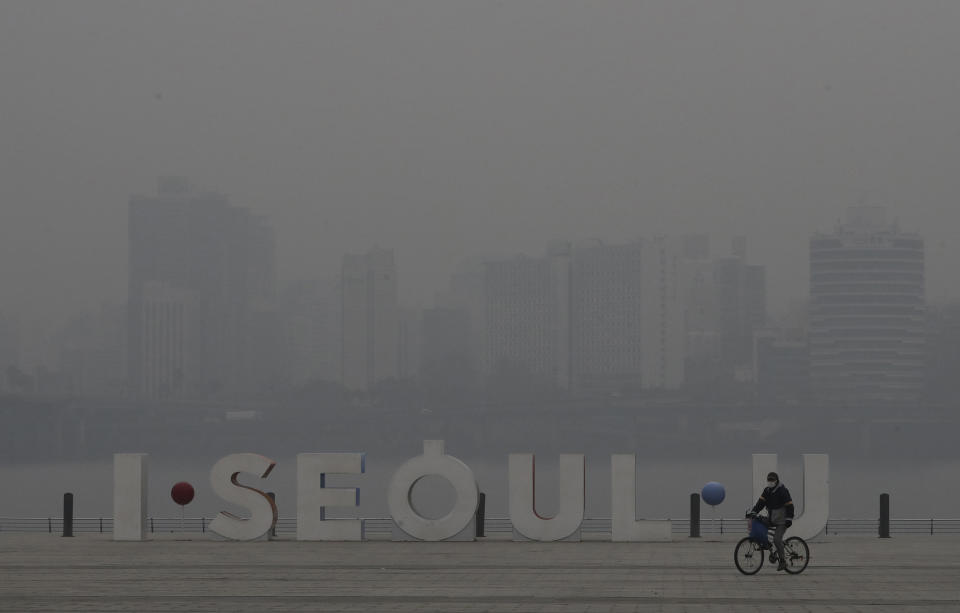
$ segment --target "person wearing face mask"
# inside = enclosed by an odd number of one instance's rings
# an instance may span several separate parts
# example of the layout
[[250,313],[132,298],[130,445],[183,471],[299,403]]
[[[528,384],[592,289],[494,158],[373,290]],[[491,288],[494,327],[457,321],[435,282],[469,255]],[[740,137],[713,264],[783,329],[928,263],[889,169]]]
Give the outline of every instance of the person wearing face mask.
[[786,569],[783,541],[784,532],[791,526],[795,511],[791,496],[787,488],[780,481],[776,472],[770,472],[767,476],[767,486],[752,509],[754,513],[758,513],[764,508],[768,508],[770,525],[775,528],[774,537],[774,544],[779,555],[778,571]]

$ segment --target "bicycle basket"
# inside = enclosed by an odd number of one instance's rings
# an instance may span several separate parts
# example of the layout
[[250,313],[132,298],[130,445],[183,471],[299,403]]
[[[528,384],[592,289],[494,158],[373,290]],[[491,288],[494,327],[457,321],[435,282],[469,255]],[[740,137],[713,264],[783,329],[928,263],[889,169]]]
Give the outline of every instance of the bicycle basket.
[[766,543],[768,540],[768,528],[764,522],[754,519],[750,519],[748,523],[749,536],[750,540],[759,543]]

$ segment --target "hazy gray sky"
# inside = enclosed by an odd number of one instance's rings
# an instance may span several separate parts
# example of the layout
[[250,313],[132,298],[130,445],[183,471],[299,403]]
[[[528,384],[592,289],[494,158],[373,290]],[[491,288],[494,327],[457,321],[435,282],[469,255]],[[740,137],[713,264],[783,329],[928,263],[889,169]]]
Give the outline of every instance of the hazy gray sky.
[[960,3],[955,0],[657,1],[312,1],[2,0],[0,18],[0,308],[42,313],[125,297],[126,205],[130,194],[152,192],[160,174],[185,174],[270,217],[278,233],[281,276],[288,278],[335,272],[342,253],[376,244],[398,248],[403,299],[426,304],[461,256],[492,252],[541,252],[547,239],[597,237],[618,240],[660,232],[711,231],[721,240],[743,231],[751,240],[750,260],[769,265],[772,307],[806,294],[808,233],[831,228],[849,204],[880,204],[928,239],[928,295],[956,297],[960,179]]

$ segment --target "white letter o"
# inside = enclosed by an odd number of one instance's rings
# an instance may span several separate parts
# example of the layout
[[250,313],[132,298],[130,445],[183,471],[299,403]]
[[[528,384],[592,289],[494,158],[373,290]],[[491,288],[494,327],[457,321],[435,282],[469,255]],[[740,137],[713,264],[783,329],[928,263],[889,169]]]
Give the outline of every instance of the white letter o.
[[[478,487],[471,469],[457,458],[444,454],[444,441],[424,441],[424,455],[412,458],[399,467],[392,477],[387,493],[387,501],[392,518],[399,528],[412,537],[426,541],[440,541],[456,536],[468,526],[475,515],[478,503]],[[411,502],[411,492],[417,481],[429,475],[437,475],[447,480],[454,487],[456,498],[453,507],[446,516],[436,519],[426,518],[417,513]]]

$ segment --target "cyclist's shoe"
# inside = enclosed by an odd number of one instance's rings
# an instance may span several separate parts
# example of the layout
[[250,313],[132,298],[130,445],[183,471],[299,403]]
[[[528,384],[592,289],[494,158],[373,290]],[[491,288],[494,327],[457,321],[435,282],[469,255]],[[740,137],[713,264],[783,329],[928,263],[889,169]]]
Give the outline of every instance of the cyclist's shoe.
[[786,565],[784,561],[780,561],[777,568],[777,571],[785,571],[786,569]]

